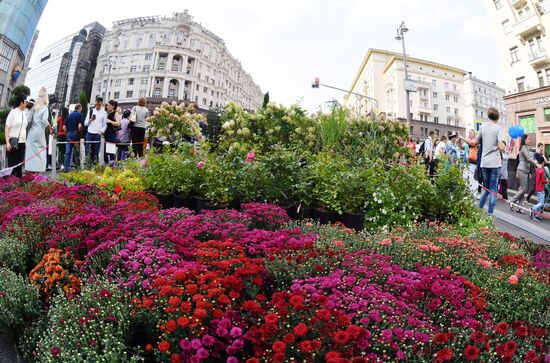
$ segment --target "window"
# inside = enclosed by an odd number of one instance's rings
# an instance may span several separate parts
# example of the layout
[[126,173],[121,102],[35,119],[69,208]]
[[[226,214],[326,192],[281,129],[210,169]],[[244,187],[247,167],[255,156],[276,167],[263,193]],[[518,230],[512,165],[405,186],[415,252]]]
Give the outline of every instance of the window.
[[128,81],[128,85],[134,85],[134,83],[135,79],[133,78],[129,78]]
[[503,29],[505,33],[505,34],[509,34],[512,30],[512,25],[510,23],[509,19],[506,19],[506,20],[502,22]]
[[[439,122],[439,117],[435,116],[434,119],[434,123],[438,124]],[[438,131],[435,132],[438,133]]]
[[445,97],[446,101],[450,101],[450,95],[445,95]]
[[449,87],[449,83],[447,82],[445,82],[445,90],[449,90],[450,88]]
[[203,93],[208,93],[208,88],[206,87],[203,88]]
[[197,83],[196,87],[196,91],[199,91],[200,87]]
[[432,86],[435,87],[437,86],[437,80],[432,80]]
[[451,125],[452,119],[451,118],[447,118],[447,125]]
[[122,81],[121,79],[117,79],[115,82],[115,86],[121,86]]
[[145,78],[141,78],[140,83],[142,85],[147,85],[148,83],[148,78],[144,77]]
[[143,67],[143,71],[144,73],[148,73],[150,70],[150,65],[144,65]]
[[438,93],[437,92],[433,92],[433,98],[436,99],[437,99]]
[[477,109],[475,111],[475,117],[478,117],[479,113]]
[[481,111],[481,118],[484,118],[484,111]]
[[152,53],[146,53],[145,56],[145,60],[151,60],[153,55]]
[[545,108],[544,111],[544,122],[550,122],[550,108]]
[[500,10],[502,7],[501,0],[493,0],[495,6],[497,10]]
[[126,98],[132,98],[133,96],[133,91],[127,91],[126,94]]
[[115,100],[120,98],[120,92],[114,92],[114,98]]
[[455,93],[458,89],[457,85],[455,84],[453,84],[453,91],[455,91]]
[[511,48],[510,51],[511,59],[511,63],[515,63],[519,61],[519,53],[517,45],[516,47]]
[[146,97],[146,90],[140,90],[140,95],[139,93],[140,97]]
[[525,77],[519,77],[521,78],[517,78],[517,82],[518,92],[524,92],[525,90],[525,86],[524,81],[525,83]]
[[207,104],[207,99],[205,98],[202,99],[202,104],[205,105]]
[[139,54],[133,54],[132,58],[132,62],[134,62],[138,60]]
[[544,79],[542,71],[538,71],[537,74],[537,75],[539,82],[539,86],[542,87],[544,86]]
[[546,81],[549,86],[550,84],[550,68],[549,68],[545,70],[546,74]]
[[458,108],[455,108],[454,111],[455,116],[458,116],[459,111]]
[[454,96],[453,99],[454,103],[457,103],[458,101],[458,96]]
[[438,111],[438,104],[434,104],[434,111]]
[[446,111],[449,115],[451,113],[451,109],[448,105],[446,108]]
[[153,93],[153,97],[158,98],[162,97],[161,96],[161,90],[159,89],[155,89]]
[[130,69],[130,73],[135,73],[137,69],[137,66],[131,66]]

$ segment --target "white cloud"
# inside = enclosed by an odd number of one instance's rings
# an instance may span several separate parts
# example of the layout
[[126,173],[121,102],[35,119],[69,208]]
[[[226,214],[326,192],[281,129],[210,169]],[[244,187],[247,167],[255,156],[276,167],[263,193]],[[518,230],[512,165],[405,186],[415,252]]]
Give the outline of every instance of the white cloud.
[[461,29],[459,33],[462,37],[470,39],[486,39],[493,40],[493,30],[490,24],[489,18],[486,16],[481,16],[477,15],[465,19]]

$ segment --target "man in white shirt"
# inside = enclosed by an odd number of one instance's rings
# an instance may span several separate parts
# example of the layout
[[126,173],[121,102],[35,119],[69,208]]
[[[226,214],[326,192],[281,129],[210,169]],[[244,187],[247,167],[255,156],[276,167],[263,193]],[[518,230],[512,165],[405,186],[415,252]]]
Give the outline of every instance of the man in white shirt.
[[424,141],[424,157],[426,166],[428,173],[430,176],[434,174],[435,164],[433,158],[434,157],[433,138],[435,134],[435,131],[431,130],[429,133],[429,137]]
[[103,99],[99,96],[96,100],[96,106],[88,116],[85,121],[85,126],[87,127],[86,138],[87,145],[86,150],[86,157],[94,164],[99,161],[99,154],[101,137],[104,133],[107,127],[107,114],[103,107]]

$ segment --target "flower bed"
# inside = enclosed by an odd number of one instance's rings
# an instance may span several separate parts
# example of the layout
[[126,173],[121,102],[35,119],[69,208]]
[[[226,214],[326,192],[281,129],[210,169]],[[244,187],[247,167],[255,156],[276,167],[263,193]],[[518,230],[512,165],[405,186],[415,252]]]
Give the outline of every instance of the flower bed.
[[[281,208],[257,203],[243,206],[243,212],[228,210],[209,211],[197,215],[186,209],[158,210],[158,203],[147,194],[127,192],[108,195],[93,187],[73,187],[54,182],[30,180],[23,182],[11,180],[9,184],[0,182],[0,198],[11,206],[1,209],[0,251],[10,247],[10,253],[0,253],[0,322],[7,323],[28,360],[41,362],[84,361],[255,362],[386,362],[390,361],[445,362],[543,362],[547,359],[550,328],[548,250],[487,229],[465,236],[451,226],[429,223],[369,236],[338,226],[321,226],[309,222],[292,224]],[[15,241],[26,248],[17,249]]]

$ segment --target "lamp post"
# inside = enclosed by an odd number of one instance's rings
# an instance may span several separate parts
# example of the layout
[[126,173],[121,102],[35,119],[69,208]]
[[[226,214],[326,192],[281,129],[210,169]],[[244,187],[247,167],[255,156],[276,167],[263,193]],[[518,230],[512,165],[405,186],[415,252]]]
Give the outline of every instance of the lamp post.
[[407,59],[405,47],[405,39],[404,35],[409,29],[405,25],[404,20],[402,22],[397,30],[397,35],[395,39],[402,42],[403,54],[405,73],[405,80],[404,85],[405,83],[406,97],[406,114],[407,120],[410,124],[412,120],[410,109],[410,91],[408,85],[409,78],[407,66]]
[[108,92],[107,93],[109,86],[110,78],[110,74],[112,66],[112,62],[111,57],[110,58],[109,56],[105,62],[106,66],[108,63],[108,69],[107,84],[105,88],[105,101],[106,101],[110,98]]

